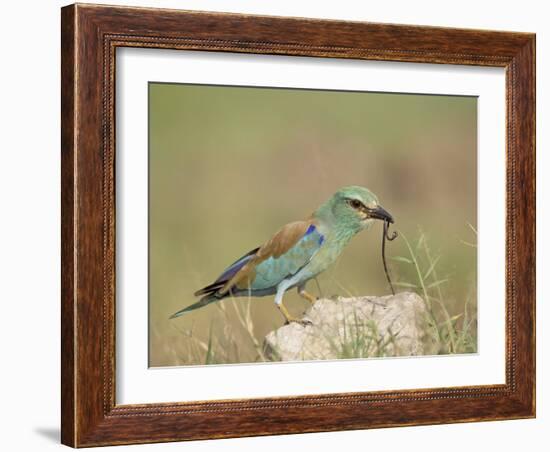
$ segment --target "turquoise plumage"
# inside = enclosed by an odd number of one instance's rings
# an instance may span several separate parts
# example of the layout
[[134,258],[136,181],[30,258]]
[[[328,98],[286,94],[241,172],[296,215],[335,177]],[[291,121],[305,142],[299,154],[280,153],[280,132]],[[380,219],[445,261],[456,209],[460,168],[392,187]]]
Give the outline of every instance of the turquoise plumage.
[[271,256],[256,266],[256,276],[249,287],[254,291],[259,290],[273,289],[284,279],[290,275],[295,275],[308,263],[323,244],[324,238],[318,231],[316,227],[312,224],[301,239],[284,254],[278,258]]
[[196,292],[195,296],[203,296],[199,301],[173,314],[171,318],[178,317],[188,312],[230,296],[258,296],[275,295],[275,302],[287,321],[304,322],[292,317],[282,303],[283,295],[287,290],[296,287],[300,295],[312,302],[316,299],[305,291],[305,283],[325,270],[335,261],[351,238],[361,230],[368,229],[375,219],[393,222],[391,215],[380,206],[375,195],[363,187],[352,186],[340,189],[325,203],[318,208],[308,219],[287,224],[280,229],[270,240],[246,254],[232,264],[211,284]]

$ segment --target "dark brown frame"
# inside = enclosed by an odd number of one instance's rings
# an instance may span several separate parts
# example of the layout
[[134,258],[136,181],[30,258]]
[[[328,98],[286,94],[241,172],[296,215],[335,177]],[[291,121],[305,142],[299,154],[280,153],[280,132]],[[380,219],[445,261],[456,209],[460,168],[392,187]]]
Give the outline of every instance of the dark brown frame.
[[[535,417],[535,34],[304,19],[189,12],[169,10],[83,5],[76,4],[62,8],[62,373],[62,442],[74,447],[385,427]],[[504,67],[506,71],[507,131],[506,273],[506,384],[500,385],[305,396],[190,403],[183,402],[123,406],[115,404],[115,272],[114,75],[116,47],[140,47],[307,56]]]

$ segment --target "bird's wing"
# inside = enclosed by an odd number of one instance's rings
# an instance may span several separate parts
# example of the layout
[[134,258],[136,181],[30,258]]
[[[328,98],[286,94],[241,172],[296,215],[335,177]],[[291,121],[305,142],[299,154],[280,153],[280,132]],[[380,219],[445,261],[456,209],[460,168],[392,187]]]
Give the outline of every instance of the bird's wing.
[[231,277],[219,291],[222,295],[235,288],[243,290],[248,288],[260,290],[276,286],[284,279],[298,272],[303,266],[307,264],[323,243],[324,238],[318,230],[312,219],[290,223],[281,228],[272,238],[259,248],[255,254]]
[[222,274],[212,283],[205,287],[197,291],[194,295],[198,296],[215,292],[220,289],[240,270],[252,259],[256,256],[256,254],[260,248],[255,248],[234,262],[224,270]]

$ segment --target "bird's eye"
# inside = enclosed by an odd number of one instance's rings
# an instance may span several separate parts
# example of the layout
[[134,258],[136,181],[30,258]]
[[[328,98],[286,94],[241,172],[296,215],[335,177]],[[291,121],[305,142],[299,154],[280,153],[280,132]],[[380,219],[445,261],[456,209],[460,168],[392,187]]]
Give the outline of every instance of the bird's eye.
[[362,207],[362,203],[360,201],[353,199],[348,201],[351,207],[358,210]]

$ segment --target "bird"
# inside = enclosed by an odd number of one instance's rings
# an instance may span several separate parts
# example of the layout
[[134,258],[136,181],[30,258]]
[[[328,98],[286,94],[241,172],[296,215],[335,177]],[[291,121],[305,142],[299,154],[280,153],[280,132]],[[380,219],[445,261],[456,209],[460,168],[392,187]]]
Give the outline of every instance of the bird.
[[262,245],[248,252],[227,267],[215,281],[199,290],[193,295],[201,297],[198,301],[174,313],[170,318],[175,318],[228,297],[243,297],[248,296],[259,297],[274,295],[274,302],[288,324],[294,322],[306,325],[312,322],[292,316],[283,303],[284,293],[296,287],[299,295],[313,304],[317,298],[306,291],[306,283],[327,269],[338,257],[351,239],[358,233],[371,227],[375,219],[394,224],[394,219],[379,203],[377,196],[366,188],[359,186],[348,186],[339,189],[306,219],[289,223],[280,228],[273,236]]

